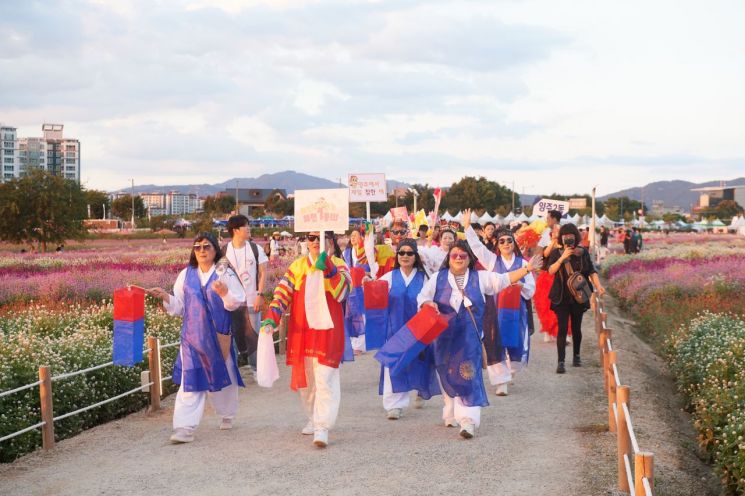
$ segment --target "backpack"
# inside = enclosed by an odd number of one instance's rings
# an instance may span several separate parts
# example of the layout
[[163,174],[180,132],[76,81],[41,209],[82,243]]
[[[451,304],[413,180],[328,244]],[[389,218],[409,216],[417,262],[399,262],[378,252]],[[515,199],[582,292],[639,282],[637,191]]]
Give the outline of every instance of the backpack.
[[568,276],[566,285],[571,295],[576,302],[580,304],[587,304],[590,300],[592,293],[588,282],[585,276],[580,272],[575,272],[573,269],[569,260],[568,260],[563,263]]

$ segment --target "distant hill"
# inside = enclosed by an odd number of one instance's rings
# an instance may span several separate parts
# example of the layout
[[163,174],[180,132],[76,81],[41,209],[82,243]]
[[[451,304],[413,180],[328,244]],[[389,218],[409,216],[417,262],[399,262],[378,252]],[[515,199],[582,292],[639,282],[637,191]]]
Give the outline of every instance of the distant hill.
[[[196,193],[201,197],[210,196],[227,189],[242,188],[273,189],[285,189],[290,195],[297,189],[313,189],[338,188],[340,184],[334,181],[294,171],[284,171],[279,173],[264,174],[255,178],[233,178],[218,184],[180,185],[135,185],[134,193],[150,193],[176,191],[183,193]],[[409,187],[409,184],[394,180],[387,180],[387,188],[389,192],[398,187]],[[121,192],[126,193],[130,192],[131,188],[126,187],[113,192]],[[342,186],[346,186],[346,177],[342,177]]]
[[[605,195],[598,198],[601,202],[609,198],[614,197],[621,197],[625,196],[633,200],[641,201],[642,193],[645,204],[651,204],[652,201],[663,201],[666,207],[679,206],[685,210],[689,210],[691,205],[698,204],[699,194],[690,190],[694,188],[716,186],[720,185],[721,181],[712,181],[701,183],[695,183],[679,180],[663,181],[650,183],[642,187],[630,188]],[[745,177],[725,181],[725,185],[741,185],[745,184]]]

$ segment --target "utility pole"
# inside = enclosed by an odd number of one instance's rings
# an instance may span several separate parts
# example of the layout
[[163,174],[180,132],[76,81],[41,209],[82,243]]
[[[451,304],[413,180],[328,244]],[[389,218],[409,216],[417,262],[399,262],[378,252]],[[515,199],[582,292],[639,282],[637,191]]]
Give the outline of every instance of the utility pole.
[[597,261],[597,253],[596,230],[596,192],[597,184],[592,189],[592,207],[590,229],[589,236],[591,248],[591,255],[596,263]]
[[239,210],[238,193],[238,179],[236,179],[235,194],[235,214],[238,215],[240,214]]
[[511,212],[514,213],[515,207],[515,184],[513,180],[512,185],[512,207]]
[[135,215],[134,188],[134,181],[135,180],[131,179],[131,192],[132,206],[131,225],[131,229],[134,230],[135,228]]

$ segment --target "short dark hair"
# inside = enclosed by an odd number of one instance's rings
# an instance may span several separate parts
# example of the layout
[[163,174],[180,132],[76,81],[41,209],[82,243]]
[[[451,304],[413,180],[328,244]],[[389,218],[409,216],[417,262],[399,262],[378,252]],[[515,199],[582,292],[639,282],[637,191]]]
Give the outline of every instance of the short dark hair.
[[489,226],[493,226],[496,230],[496,224],[494,222],[490,221],[489,221],[485,223],[483,227],[485,228]]
[[558,236],[558,240],[559,244],[563,247],[562,236],[567,235],[574,235],[575,239],[575,243],[579,243],[581,236],[578,229],[576,225],[572,223],[568,223],[561,226],[559,232]]
[[232,216],[228,219],[227,228],[230,237],[234,236],[233,235],[233,231],[242,227],[249,225],[249,219],[245,215],[239,214],[241,215],[236,215]]
[[332,242],[333,248],[333,256],[339,258],[342,256],[340,248],[338,243],[336,234],[332,231],[328,230],[324,232],[324,237]]
[[425,232],[429,230],[429,228],[427,224],[421,224],[420,226],[419,224],[418,230],[419,232],[424,231],[426,231]]
[[[201,232],[194,238],[193,245],[203,240],[207,240],[212,244],[215,254],[215,258],[213,259],[213,263],[217,263],[222,257],[222,252],[216,239],[212,233],[206,232]],[[189,266],[194,268],[198,267],[198,263],[193,246],[192,245],[189,262]]]
[[450,266],[449,266],[450,255],[453,249],[457,248],[461,250],[466,252],[469,256],[469,263],[468,268],[474,271],[476,258],[469,245],[466,240],[459,240],[458,238],[450,248],[443,262],[442,268],[449,270]]
[[549,210],[548,213],[548,217],[552,217],[553,218],[557,221],[560,221],[562,216],[561,212],[560,212],[557,210]]

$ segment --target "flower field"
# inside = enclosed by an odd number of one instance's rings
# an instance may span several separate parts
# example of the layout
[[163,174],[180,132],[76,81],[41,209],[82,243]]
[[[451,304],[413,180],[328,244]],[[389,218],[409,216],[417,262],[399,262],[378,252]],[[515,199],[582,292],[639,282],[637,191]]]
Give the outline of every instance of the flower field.
[[693,416],[701,447],[708,453],[728,492],[745,495],[745,240],[732,236],[672,235],[646,245],[645,251],[638,255],[608,257],[602,271],[609,280],[609,288],[622,304],[636,319],[640,329],[664,354]]
[[[87,242],[60,253],[37,254],[0,252],[0,393],[38,381],[38,366],[49,365],[53,377],[112,361],[113,309],[111,298],[115,289],[131,284],[147,287],[159,286],[170,291],[179,271],[187,265],[192,240],[154,240],[107,240]],[[58,416],[112,397],[137,387],[140,382],[140,372],[146,369],[146,361],[132,368],[111,366],[53,382],[54,415]],[[83,430],[143,408],[148,403],[147,395],[136,393],[54,423],[57,440],[75,435]],[[0,438],[40,422],[39,389],[35,387],[0,398]],[[168,316],[156,302],[148,297],[144,334],[161,338],[162,345],[179,340],[181,319]],[[0,443],[0,462],[7,462],[41,446],[41,435],[38,429]],[[266,283],[267,293],[271,292],[291,261],[289,256],[270,261]],[[178,347],[162,350],[163,376],[167,377],[171,371]]]

